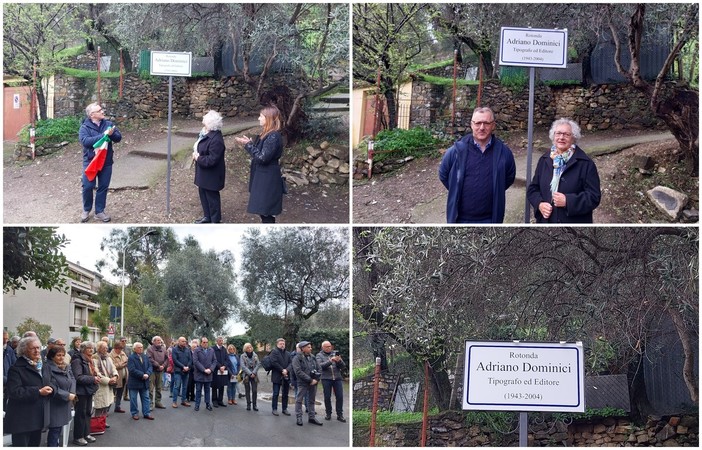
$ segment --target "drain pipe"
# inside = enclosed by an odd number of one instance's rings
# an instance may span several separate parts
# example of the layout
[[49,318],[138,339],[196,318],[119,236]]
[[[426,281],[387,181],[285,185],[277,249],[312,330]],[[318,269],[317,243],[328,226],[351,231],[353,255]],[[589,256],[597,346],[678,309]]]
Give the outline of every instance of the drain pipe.
[[374,380],[373,397],[371,417],[370,438],[369,447],[375,447],[375,442],[376,420],[378,405],[379,390],[380,374],[380,370],[381,358],[376,356],[375,365]]

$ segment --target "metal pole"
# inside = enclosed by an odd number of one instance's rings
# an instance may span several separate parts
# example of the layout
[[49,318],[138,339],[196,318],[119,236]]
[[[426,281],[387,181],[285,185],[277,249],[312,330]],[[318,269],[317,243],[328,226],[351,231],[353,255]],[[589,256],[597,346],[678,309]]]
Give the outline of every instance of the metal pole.
[[377,76],[375,105],[376,105],[375,110],[374,124],[373,131],[372,139],[375,139],[376,135],[379,131],[381,108],[380,100],[381,82],[381,69],[380,64],[378,67]]
[[[534,107],[535,75],[535,68],[530,66],[529,79],[529,101],[528,124],[528,135],[527,156],[526,179],[526,187],[528,188],[531,182],[532,172],[532,162],[533,140]],[[525,202],[524,223],[530,223],[530,204],[527,198],[525,198]]]
[[120,323],[120,334],[123,338],[124,334],[124,315],[125,309],[124,311],[125,301],[125,269],[126,253],[126,249],[129,244],[126,244],[123,248],[122,254],[123,258],[122,271],[122,291],[121,300]]
[[457,80],[457,65],[458,49],[454,49],[454,56],[453,79],[453,92],[452,115],[452,126],[455,127],[456,125],[455,121],[456,111],[456,102]]
[[123,99],[123,84],[124,80],[123,75],[123,71],[124,67],[123,62],[123,51],[120,47],[120,68],[119,89],[119,99]]
[[380,370],[381,358],[376,356],[375,365],[374,379],[373,398],[371,416],[370,439],[369,446],[374,448],[375,444],[376,419],[379,394]]
[[101,100],[100,81],[101,80],[100,73],[100,46],[98,46],[97,59],[97,100],[98,104],[101,104]]
[[173,77],[169,75],[169,85],[168,108],[168,124],[167,147],[167,168],[166,191],[166,210],[167,216],[170,216],[170,189],[171,167],[171,137],[172,115],[172,97]]
[[36,74],[36,59],[34,59],[33,64],[33,87],[30,91],[30,119],[31,123],[30,130],[30,144],[32,159],[33,161],[35,159],[36,151],[36,131],[35,127],[36,123],[36,110],[35,99],[37,91]]
[[479,78],[478,93],[476,103],[476,107],[480,107],[482,106],[481,102],[482,98],[483,82],[483,57],[481,53],[480,55],[479,72]]
[[519,447],[527,447],[528,441],[528,418],[526,412],[520,412],[519,421]]
[[427,436],[428,422],[428,405],[429,401],[428,396],[429,388],[429,368],[428,361],[425,361],[424,393],[423,403],[422,426],[420,446],[422,447],[426,447]]

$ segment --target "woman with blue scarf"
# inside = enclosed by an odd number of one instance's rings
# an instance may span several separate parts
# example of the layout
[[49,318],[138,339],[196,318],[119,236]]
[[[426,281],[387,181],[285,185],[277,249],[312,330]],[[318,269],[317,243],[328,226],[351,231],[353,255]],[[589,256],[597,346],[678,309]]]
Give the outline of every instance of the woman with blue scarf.
[[577,123],[569,119],[561,118],[553,123],[549,132],[549,136],[553,144],[550,150],[539,159],[533,179],[527,190],[527,197],[534,210],[536,223],[593,223],[593,210],[599,205],[601,197],[599,176],[595,164],[576,143],[581,136],[581,130]]

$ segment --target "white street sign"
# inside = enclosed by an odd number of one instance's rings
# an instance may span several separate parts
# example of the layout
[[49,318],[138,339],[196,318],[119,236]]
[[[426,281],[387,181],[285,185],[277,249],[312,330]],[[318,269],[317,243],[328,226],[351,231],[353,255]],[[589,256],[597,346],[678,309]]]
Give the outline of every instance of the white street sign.
[[568,34],[567,29],[542,29],[522,28],[502,27],[500,35],[500,52],[499,65],[504,66],[567,68],[567,61]]
[[189,77],[191,76],[192,58],[191,52],[173,52],[151,51],[151,59],[150,74],[158,76],[172,76]]
[[528,411],[557,412],[585,412],[584,385],[584,360],[582,343],[532,343],[510,342],[478,342],[466,341],[463,409],[469,410]]

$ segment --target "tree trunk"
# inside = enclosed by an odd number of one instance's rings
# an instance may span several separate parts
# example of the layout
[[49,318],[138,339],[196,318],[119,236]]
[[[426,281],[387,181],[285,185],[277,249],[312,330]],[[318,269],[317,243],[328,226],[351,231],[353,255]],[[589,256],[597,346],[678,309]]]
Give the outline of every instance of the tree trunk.
[[666,309],[673,322],[681,343],[685,357],[683,368],[683,378],[689,391],[691,400],[696,404],[699,404],[699,390],[697,381],[694,374],[694,344],[691,340],[687,332],[683,317],[673,304]]
[[451,384],[447,373],[443,368],[438,371],[434,371],[433,365],[429,364],[429,375],[434,399],[440,411],[448,410],[451,396]]
[[322,65],[323,59],[323,55],[325,50],[331,22],[332,18],[331,12],[332,6],[330,3],[325,6],[327,6],[327,18],[325,24],[324,32],[321,40],[317,50],[317,59],[315,67],[315,70],[318,76],[318,84],[317,88],[320,89],[323,87],[324,81],[324,75]]
[[699,92],[684,88],[675,87],[669,95],[655,106],[655,115],[664,121],[671,132],[676,139],[684,156],[688,163],[691,174],[695,177],[699,175],[699,144],[698,140],[699,128]]
[[37,76],[36,95],[38,107],[39,119],[42,120],[47,120],[47,107],[45,95],[42,84],[42,78],[38,77]]
[[394,87],[390,88],[386,87],[384,94],[386,106],[387,116],[387,129],[393,129],[397,128],[398,121],[398,117],[397,104],[395,96],[397,91]]

